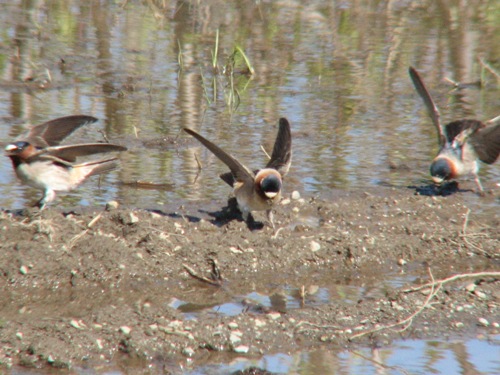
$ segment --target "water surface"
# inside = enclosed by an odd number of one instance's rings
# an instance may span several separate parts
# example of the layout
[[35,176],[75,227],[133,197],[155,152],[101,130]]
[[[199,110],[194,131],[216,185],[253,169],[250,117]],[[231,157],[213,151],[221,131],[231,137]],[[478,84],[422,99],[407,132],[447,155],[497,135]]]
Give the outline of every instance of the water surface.
[[[280,116],[290,119],[294,137],[294,161],[285,190],[298,190],[307,195],[326,194],[332,189],[367,189],[390,186],[400,189],[429,183],[428,167],[437,150],[435,131],[406,73],[409,65],[419,68],[440,108],[444,122],[463,117],[489,119],[500,114],[499,85],[494,75],[483,67],[489,63],[497,72],[500,5],[495,1],[419,3],[404,1],[386,3],[313,1],[306,4],[297,1],[269,2],[238,1],[234,2],[109,2],[57,1],[26,1],[0,2],[0,137],[5,143],[24,131],[26,124],[37,124],[59,116],[82,113],[98,117],[100,122],[78,132],[68,142],[102,141],[104,132],[110,140],[124,144],[131,150],[121,155],[122,169],[100,179],[94,178],[75,192],[60,194],[59,205],[97,205],[114,198],[129,206],[153,208],[160,204],[205,198],[224,202],[229,192],[216,176],[226,168],[194,140],[180,132],[182,127],[193,127],[253,168],[262,167],[267,161],[260,145],[270,152]],[[38,193],[17,183],[7,157],[0,162],[0,207],[19,208],[37,199]],[[236,46],[245,51],[255,71],[254,75],[241,74],[244,66],[238,58],[232,76],[227,73]],[[483,166],[481,173],[485,186],[495,189],[500,181],[500,166]],[[169,186],[158,189],[138,189],[120,183],[141,180]],[[465,84],[483,79],[483,85],[456,90],[444,78]],[[464,201],[481,206],[473,194],[465,194]],[[215,70],[212,59],[218,30],[218,51]],[[204,168],[199,176],[194,154],[198,156]],[[473,189],[472,180],[463,185]]]

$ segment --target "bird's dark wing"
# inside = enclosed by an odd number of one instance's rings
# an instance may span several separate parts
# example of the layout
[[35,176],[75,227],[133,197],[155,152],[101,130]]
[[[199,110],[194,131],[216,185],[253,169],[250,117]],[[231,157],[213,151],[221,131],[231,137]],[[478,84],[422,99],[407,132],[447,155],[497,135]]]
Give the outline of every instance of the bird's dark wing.
[[239,162],[233,157],[211,142],[196,132],[188,128],[184,128],[184,131],[191,135],[195,138],[206,147],[218,158],[230,168],[231,174],[235,177],[237,181],[246,182],[253,182],[254,178],[254,174],[246,167]]
[[483,123],[477,120],[464,119],[451,122],[445,126],[445,132],[447,136],[447,139],[450,144],[458,139],[458,143],[462,144],[467,141],[470,136],[485,126]]
[[446,142],[446,136],[440,121],[440,116],[439,111],[419,74],[414,67],[409,67],[409,74],[418,94],[420,95],[425,105],[435,127],[438,133],[438,140],[440,147],[443,147]]
[[473,134],[470,138],[470,143],[481,161],[488,164],[493,164],[498,158],[500,154],[500,124],[495,125],[487,127],[483,127]]
[[71,145],[49,147],[40,150],[35,156],[45,155],[55,157],[64,160],[68,162],[75,162],[77,157],[85,156],[102,153],[121,151],[125,151],[128,149],[122,146],[106,143],[91,143],[87,144]]
[[285,118],[280,118],[279,123],[279,128],[274,145],[271,157],[265,168],[272,168],[277,170],[282,176],[286,175],[290,167],[292,158],[292,140],[290,126],[289,121]]
[[96,117],[81,115],[74,115],[72,116],[68,116],[55,119],[33,127],[28,133],[22,136],[20,140],[26,141],[37,147],[41,147],[56,146],[60,144],[60,142],[74,131],[80,127],[97,121]]

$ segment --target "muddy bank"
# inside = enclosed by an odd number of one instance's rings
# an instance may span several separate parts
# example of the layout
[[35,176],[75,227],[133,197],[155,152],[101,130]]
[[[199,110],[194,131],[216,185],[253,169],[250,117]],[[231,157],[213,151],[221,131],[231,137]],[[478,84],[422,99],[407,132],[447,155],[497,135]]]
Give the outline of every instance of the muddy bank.
[[[179,372],[179,364],[190,358],[196,363],[213,356],[236,352],[250,356],[307,349],[319,346],[352,348],[361,345],[385,345],[394,339],[416,337],[466,337],[498,333],[500,290],[499,275],[486,274],[412,292],[404,290],[430,281],[429,269],[436,280],[456,274],[499,270],[500,217],[496,214],[484,214],[463,205],[463,192],[444,197],[428,197],[389,189],[375,192],[336,192],[329,200],[285,198],[275,215],[278,232],[268,227],[251,231],[230,208],[221,209],[220,202],[208,202],[178,207],[157,207],[153,210],[124,208],[105,210],[101,207],[60,211],[53,206],[39,215],[2,211],[0,218],[1,321],[0,328],[0,362],[2,366],[69,367],[119,360],[121,353],[148,363],[162,363],[173,373]],[[319,303],[314,299],[318,288],[339,285],[372,285],[382,282],[389,272],[415,275],[406,286],[395,287],[387,286],[373,294],[368,292],[351,301],[335,298]],[[236,301],[242,308],[235,314],[226,314],[210,307]],[[270,297],[271,302],[264,305],[246,297],[253,292]],[[284,286],[294,295],[296,305],[292,309],[284,296]],[[201,281],[188,274],[186,266],[211,283]],[[499,198],[490,193],[483,201],[490,204]],[[264,220],[264,215],[256,214],[256,220]]]

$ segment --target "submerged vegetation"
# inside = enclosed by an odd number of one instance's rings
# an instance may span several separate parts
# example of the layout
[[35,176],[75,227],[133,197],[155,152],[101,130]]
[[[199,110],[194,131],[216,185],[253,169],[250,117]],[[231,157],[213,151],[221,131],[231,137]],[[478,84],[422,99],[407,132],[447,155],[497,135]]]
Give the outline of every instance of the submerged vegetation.
[[[200,66],[201,83],[206,101],[210,105],[218,101],[219,86],[223,94],[223,101],[227,109],[231,115],[236,111],[241,101],[240,90],[246,90],[251,78],[255,71],[248,57],[240,46],[235,46],[232,53],[225,58],[225,63],[219,64],[219,31],[217,28],[215,36],[215,40],[213,50],[211,50],[211,77],[206,77],[203,71],[203,67]],[[210,81],[210,85],[206,84]],[[211,91],[212,95],[208,95]]]

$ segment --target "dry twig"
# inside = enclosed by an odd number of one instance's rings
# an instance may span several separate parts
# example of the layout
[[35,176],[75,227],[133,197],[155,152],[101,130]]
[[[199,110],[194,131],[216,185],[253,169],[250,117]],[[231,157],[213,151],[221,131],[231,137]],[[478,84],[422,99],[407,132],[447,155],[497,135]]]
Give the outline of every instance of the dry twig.
[[[343,327],[332,325],[320,325],[316,324],[306,321],[301,321],[295,326],[294,331],[295,331],[299,330],[297,329],[305,325],[310,326],[319,330],[329,329],[342,330],[345,328]],[[298,333],[302,332],[303,331],[299,331]]]
[[483,249],[473,243],[468,239],[471,237],[478,236],[482,234],[474,233],[467,233],[468,224],[469,220],[469,216],[471,212],[472,211],[468,208],[465,214],[464,221],[462,228],[462,233],[460,236],[464,241],[466,245],[474,250],[474,251],[491,258],[495,257]]
[[401,330],[402,331],[406,330],[412,323],[414,318],[422,312],[426,308],[430,306],[431,301],[437,294],[441,288],[442,284],[434,282],[434,278],[429,267],[428,271],[432,282],[430,283],[431,287],[431,291],[422,306],[408,317],[404,319],[390,324],[384,325],[379,326],[373,329],[365,331],[355,334],[350,337],[350,340],[369,334],[371,334],[382,330],[394,328],[398,326],[405,325]]
[[460,274],[452,276],[447,278],[434,281],[422,285],[414,288],[405,289],[400,292],[404,293],[410,293],[422,290],[430,287],[432,288],[437,285],[440,287],[445,284],[454,281],[464,279],[473,278],[496,277],[500,277],[500,272],[493,271],[489,272],[484,272],[472,273]]
[[212,271],[211,274],[212,279],[197,274],[192,268],[185,264],[183,264],[184,269],[188,272],[189,275],[199,281],[215,286],[221,286],[222,282],[222,278],[220,274],[220,270],[219,270],[215,261],[211,260]]
[[260,145],[260,147],[261,149],[268,159],[271,159],[271,157],[267,152],[263,146],[264,145]]
[[101,212],[93,218],[87,225],[85,229],[80,233],[74,236],[68,243],[68,250],[72,249],[76,242],[89,232],[89,231],[94,225],[102,216],[103,212]]

